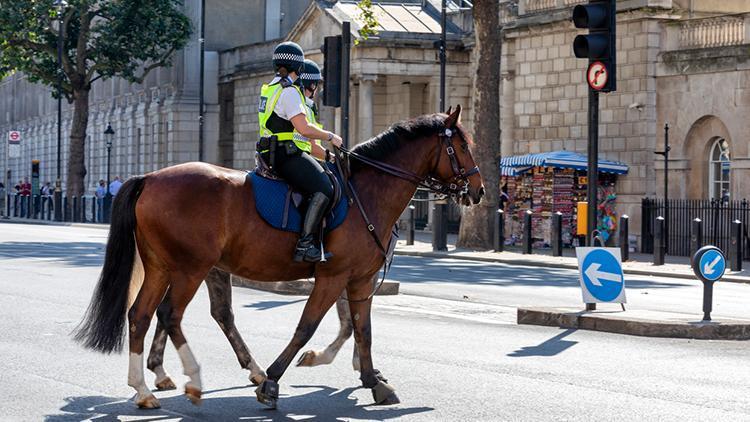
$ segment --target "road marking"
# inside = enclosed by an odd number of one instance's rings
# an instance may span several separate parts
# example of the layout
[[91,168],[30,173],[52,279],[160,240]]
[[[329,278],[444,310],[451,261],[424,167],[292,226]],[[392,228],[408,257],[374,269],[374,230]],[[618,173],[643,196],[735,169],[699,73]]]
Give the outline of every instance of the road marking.
[[489,318],[478,316],[474,316],[459,314],[451,312],[439,311],[433,311],[425,309],[410,307],[401,305],[396,306],[377,304],[373,304],[374,309],[379,310],[394,311],[402,313],[413,313],[462,320],[497,325],[516,325],[515,318],[510,321],[502,321],[498,319]]

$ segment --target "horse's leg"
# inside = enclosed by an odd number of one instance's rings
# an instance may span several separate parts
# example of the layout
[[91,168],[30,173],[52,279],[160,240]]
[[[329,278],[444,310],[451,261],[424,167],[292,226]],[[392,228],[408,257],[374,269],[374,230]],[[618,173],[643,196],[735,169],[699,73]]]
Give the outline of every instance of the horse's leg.
[[171,310],[171,306],[169,302],[170,290],[168,289],[164,299],[158,307],[156,312],[157,316],[157,323],[153,341],[147,361],[147,368],[156,375],[155,384],[157,390],[162,391],[176,389],[176,386],[163,368],[163,358],[168,336],[166,328]]
[[267,370],[268,377],[256,391],[258,401],[267,405],[275,409],[278,396],[278,381],[292,362],[295,356],[299,351],[310,339],[327,311],[334,303],[345,287],[347,280],[343,278],[320,279],[316,277],[316,281],[312,292],[307,302],[292,339],[283,352]]
[[211,307],[211,314],[218,324],[230,343],[242,368],[246,369],[250,371],[249,379],[255,385],[259,385],[265,380],[266,376],[265,372],[259,367],[237,329],[234,323],[234,317],[232,309],[232,300],[231,281],[228,273],[222,271],[214,267],[209,273],[205,279],[209,295]]
[[167,330],[170,338],[177,351],[183,366],[183,373],[191,379],[185,385],[185,394],[190,399],[193,404],[198,405],[201,403],[202,387],[200,376],[200,368],[193,354],[188,345],[181,328],[181,322],[185,309],[194,296],[203,279],[203,274],[196,276],[182,273],[173,275],[174,280],[171,289],[170,299],[171,311],[167,326]]
[[135,400],[138,407],[147,408],[157,408],[161,405],[146,385],[144,376],[143,363],[144,339],[155,310],[164,296],[168,286],[168,278],[166,273],[144,262],[144,282],[133,304],[128,313],[129,329],[129,359],[128,384],[136,390],[137,394]]
[[395,393],[395,389],[386,383],[380,372],[373,368],[371,352],[372,337],[371,332],[371,308],[372,298],[362,301],[372,293],[374,277],[366,277],[353,280],[347,286],[347,295],[350,300],[349,305],[354,327],[355,349],[359,350],[360,366],[360,378],[364,387],[371,389],[376,404],[395,404],[400,402]]
[[[340,324],[340,328],[336,339],[322,351],[309,350],[302,354],[297,363],[297,366],[316,366],[326,364],[330,364],[334,359],[341,348],[351,335],[353,331],[353,327],[347,302],[344,297],[340,297],[336,303],[336,307]],[[359,370],[359,359],[353,362],[354,370]]]

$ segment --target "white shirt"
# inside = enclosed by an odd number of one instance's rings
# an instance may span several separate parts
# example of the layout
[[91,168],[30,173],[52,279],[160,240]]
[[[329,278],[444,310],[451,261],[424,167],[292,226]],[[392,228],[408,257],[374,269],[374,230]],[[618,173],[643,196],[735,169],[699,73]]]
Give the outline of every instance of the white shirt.
[[[290,85],[289,87],[283,88],[278,100],[273,111],[281,118],[286,120],[290,120],[299,114],[307,115],[305,103],[301,101],[300,95],[296,88]],[[279,82],[281,78],[277,76],[270,82],[272,84]]]

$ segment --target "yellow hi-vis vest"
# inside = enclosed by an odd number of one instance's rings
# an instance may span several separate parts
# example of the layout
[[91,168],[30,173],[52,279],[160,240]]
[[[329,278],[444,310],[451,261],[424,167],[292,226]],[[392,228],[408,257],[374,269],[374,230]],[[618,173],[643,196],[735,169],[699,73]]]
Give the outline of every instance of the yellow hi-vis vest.
[[[266,127],[267,123],[273,112],[276,104],[284,87],[279,82],[271,85],[265,84],[262,85],[259,105],[259,124],[260,128],[259,137],[268,137],[275,135],[279,142],[289,141],[293,141],[300,150],[311,153],[311,146],[310,141],[295,130],[291,132],[286,132],[274,133]],[[300,96],[300,101],[306,106],[305,97],[297,86],[293,85],[292,86]],[[263,153],[267,151],[266,150],[258,152]]]
[[[307,110],[308,122],[322,130],[323,130],[323,125],[317,121],[317,117],[314,109],[310,106],[308,102],[305,103]],[[320,140],[313,141],[320,147],[325,149],[322,144]],[[318,161],[323,161],[316,157],[315,157]]]

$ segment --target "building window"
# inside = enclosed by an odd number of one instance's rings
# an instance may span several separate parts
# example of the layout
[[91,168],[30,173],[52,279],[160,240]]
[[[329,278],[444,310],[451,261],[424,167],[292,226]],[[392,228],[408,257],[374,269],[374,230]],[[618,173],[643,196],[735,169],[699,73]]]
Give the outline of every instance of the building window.
[[717,138],[713,143],[710,150],[709,161],[709,197],[713,199],[730,200],[730,154],[728,142],[722,138]]

